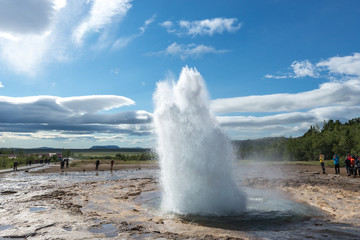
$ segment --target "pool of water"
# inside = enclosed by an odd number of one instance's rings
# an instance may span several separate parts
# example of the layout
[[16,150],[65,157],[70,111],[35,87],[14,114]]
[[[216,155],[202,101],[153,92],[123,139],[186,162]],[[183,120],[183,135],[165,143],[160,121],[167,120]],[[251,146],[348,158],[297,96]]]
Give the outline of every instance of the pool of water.
[[101,226],[97,228],[93,228],[89,229],[90,232],[95,233],[99,233],[104,234],[106,238],[112,238],[117,236],[119,232],[117,228],[114,224],[110,223],[105,224],[99,225]]
[[161,191],[151,191],[141,193],[134,201],[140,204],[157,215],[166,216],[172,216],[188,224],[209,227],[209,229],[220,229],[238,232],[239,231],[250,233],[262,239],[309,239],[320,239],[324,240],[333,239],[359,239],[360,231],[348,224],[331,222],[327,219],[326,214],[316,208],[292,200],[282,193],[264,189],[242,188],[247,195],[247,209],[241,214],[225,216],[178,215],[170,213],[165,213],[160,210],[161,200]]
[[28,210],[30,210],[30,212],[37,212],[47,210],[47,208],[43,207],[32,207]]
[[124,171],[104,171],[94,172],[90,171],[86,172],[72,172],[50,173],[34,173],[21,171],[17,172],[13,172],[5,174],[1,177],[1,192],[5,194],[0,194],[0,199],[10,198],[16,196],[18,196],[24,192],[28,192],[32,189],[36,189],[44,187],[55,186],[60,186],[64,187],[77,183],[91,181],[95,182],[99,181],[110,180],[108,181],[114,180],[130,178],[145,177],[152,177],[157,175],[159,173],[154,170],[126,170]]
[[[243,190],[247,196],[247,209],[241,214],[226,216],[212,216],[190,215],[173,215],[187,222],[195,223],[206,226],[234,230],[248,231],[251,230],[264,230],[272,228],[279,228],[288,224],[297,223],[308,220],[314,217],[321,217],[322,213],[314,208],[288,199],[280,193],[262,189],[244,188]],[[161,212],[160,208],[161,202],[161,192],[158,191],[142,192],[135,200],[138,203],[143,205],[148,209]],[[164,213],[168,215],[172,213]]]
[[0,231],[2,231],[13,227],[13,225],[0,225]]

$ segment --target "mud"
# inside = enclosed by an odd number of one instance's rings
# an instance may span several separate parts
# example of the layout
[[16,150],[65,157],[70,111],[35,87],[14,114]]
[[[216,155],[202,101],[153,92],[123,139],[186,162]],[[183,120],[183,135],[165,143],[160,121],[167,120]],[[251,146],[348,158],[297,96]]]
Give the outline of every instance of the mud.
[[[266,171],[274,174],[256,174],[258,169],[246,170],[239,182],[243,186],[248,187],[263,194],[266,190],[275,196],[281,195],[286,199],[317,213],[297,216],[291,214],[277,218],[277,212],[253,212],[231,218],[204,218],[193,216],[179,216],[161,212],[159,208],[160,200],[159,183],[155,172],[147,172],[147,170],[118,171],[116,176],[107,176],[111,173],[89,176],[82,181],[70,174],[66,176],[71,180],[64,184],[64,176],[59,173],[52,175],[45,173],[20,176],[16,175],[8,177],[4,181],[11,181],[11,177],[18,178],[18,184],[25,184],[21,178],[34,181],[27,187],[1,190],[0,219],[0,239],[164,239],[329,239],[360,239],[360,178],[352,178],[345,176],[317,174],[316,168],[308,167],[279,166],[281,167],[267,167]],[[252,197],[252,201],[261,201],[259,197]],[[261,213],[266,217],[263,222]]]

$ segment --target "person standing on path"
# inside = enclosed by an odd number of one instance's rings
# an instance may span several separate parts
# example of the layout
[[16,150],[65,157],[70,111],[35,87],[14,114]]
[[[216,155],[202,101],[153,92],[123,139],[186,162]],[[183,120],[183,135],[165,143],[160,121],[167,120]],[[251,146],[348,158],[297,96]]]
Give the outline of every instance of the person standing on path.
[[339,161],[339,156],[336,154],[334,154],[333,158],[335,170],[335,174],[340,174]]
[[324,155],[320,154],[319,157],[320,164],[322,168],[323,174],[326,174],[325,170],[324,159]]
[[64,169],[64,165],[65,163],[63,158],[60,158],[60,163],[61,169]]
[[99,164],[100,166],[100,161],[98,160],[97,159],[95,164],[96,166],[95,170],[98,170]]
[[111,166],[110,170],[113,170],[114,160],[111,160]]
[[348,177],[349,175],[350,177],[350,168],[351,168],[350,164],[351,160],[351,156],[349,152],[347,156],[345,159],[345,165]]
[[359,159],[358,155],[356,155],[354,161],[354,177],[357,176],[357,172],[359,171],[359,175],[360,177],[360,172],[359,168],[360,164],[359,163]]
[[353,156],[355,155],[351,156],[350,163],[350,175],[354,175],[355,178],[354,167],[355,169],[355,156]]
[[354,156],[356,157],[355,164],[355,170],[356,168],[355,172],[355,174],[357,169],[358,173],[359,177],[360,177],[360,160],[358,156]]
[[14,161],[13,166],[13,170],[17,171],[18,162],[16,161]]

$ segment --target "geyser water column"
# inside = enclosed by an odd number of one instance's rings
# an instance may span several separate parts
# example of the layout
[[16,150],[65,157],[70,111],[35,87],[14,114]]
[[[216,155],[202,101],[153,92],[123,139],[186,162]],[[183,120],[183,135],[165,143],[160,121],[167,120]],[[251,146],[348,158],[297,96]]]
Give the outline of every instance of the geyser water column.
[[162,209],[168,212],[183,214],[212,215],[221,216],[238,214],[244,210],[246,197],[232,179],[232,171],[234,166],[235,158],[230,140],[222,131],[210,109],[208,94],[203,80],[198,70],[185,67],[181,73],[179,79],[176,83],[166,81],[158,83],[154,98],[155,107],[154,118],[154,126],[157,137],[157,151],[160,157],[161,177],[161,184],[163,189],[162,202]]

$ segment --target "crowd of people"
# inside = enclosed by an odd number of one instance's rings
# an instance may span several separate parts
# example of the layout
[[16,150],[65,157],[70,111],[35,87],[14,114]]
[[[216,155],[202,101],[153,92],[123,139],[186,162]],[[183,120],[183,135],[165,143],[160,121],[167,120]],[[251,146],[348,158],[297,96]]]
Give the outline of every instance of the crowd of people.
[[[348,176],[352,176],[356,177],[358,174],[360,177],[360,157],[359,159],[358,155],[352,155],[349,153],[348,153],[344,160],[345,165],[346,173]],[[334,153],[333,158],[334,164],[335,174],[340,174],[340,159],[338,155]],[[320,154],[319,158],[320,164],[322,168],[323,174],[327,173],[325,172],[324,155]]]
[[69,168],[69,159],[68,158],[64,159],[65,158],[59,158],[60,164],[61,169],[64,169],[66,165],[66,168]]
[[345,166],[347,173],[348,177],[349,176],[353,175],[354,177],[358,175],[360,176],[360,160],[357,155],[354,155],[348,154],[345,159]]

